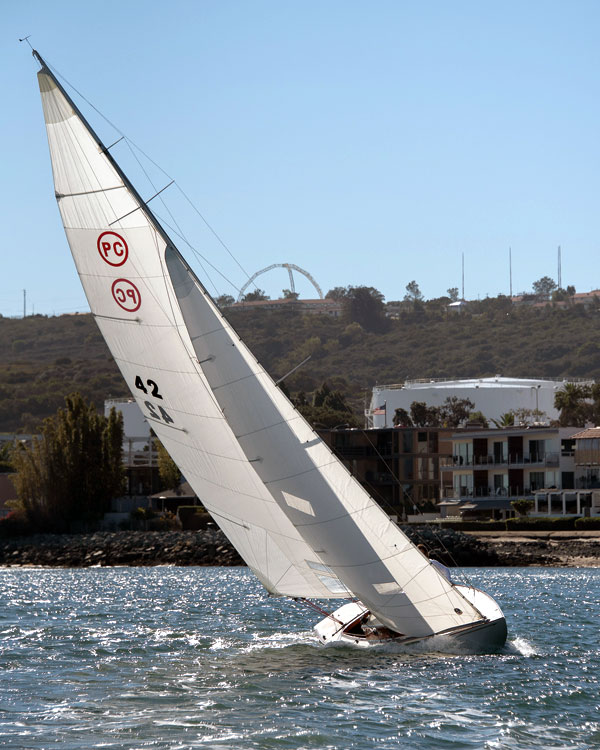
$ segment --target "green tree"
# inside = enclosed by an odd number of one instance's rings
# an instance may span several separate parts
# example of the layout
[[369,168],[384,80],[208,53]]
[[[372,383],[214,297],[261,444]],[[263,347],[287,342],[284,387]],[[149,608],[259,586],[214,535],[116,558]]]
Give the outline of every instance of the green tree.
[[480,410],[469,412],[468,418],[469,422],[473,422],[480,423],[486,430],[489,426],[489,422],[485,415]]
[[414,427],[413,421],[408,411],[403,408],[396,408],[394,413],[393,422],[394,426]]
[[551,294],[558,287],[551,277],[545,276],[533,283],[533,292],[539,299],[549,299]]
[[315,391],[313,399],[313,406],[318,407],[325,407],[338,412],[345,413],[352,413],[352,409],[348,405],[341,391],[331,390],[328,384],[324,382],[321,387]]
[[224,294],[219,296],[214,300],[219,308],[228,307],[234,304],[235,300],[233,296]]
[[503,428],[510,427],[514,426],[515,421],[515,417],[514,412],[510,411],[500,415],[499,419],[491,419],[494,426],[498,428]]
[[162,488],[169,490],[178,490],[181,479],[181,473],[178,467],[166,449],[158,439],[154,439],[154,443],[158,456],[158,467]]
[[436,407],[428,407],[426,402],[418,402],[416,401],[411,403],[410,410],[410,416],[415,427],[437,427],[441,426],[441,417],[440,408]]
[[521,516],[526,516],[531,509],[533,508],[534,504],[532,500],[522,498],[524,499],[511,500],[511,505],[517,513]]
[[373,332],[382,332],[389,326],[385,315],[384,296],[376,289],[372,287],[361,286],[359,287],[348,287],[347,293],[343,299],[343,313],[346,321],[359,323],[363,329]]
[[283,298],[286,299],[290,299],[297,300],[299,297],[299,293],[298,293],[294,291],[294,292],[288,289],[284,289],[282,290]]
[[406,285],[406,293],[404,297],[404,301],[415,303],[416,302],[423,302],[423,295],[420,290],[419,286],[415,280],[413,280]]
[[586,401],[591,395],[589,386],[573,383],[565,383],[562,390],[556,392],[554,402],[554,406],[560,412],[559,417],[559,426],[577,426],[584,427],[587,420],[588,412]]
[[9,441],[3,442],[0,446],[0,473],[5,472],[12,472],[14,468],[12,461],[13,446]]
[[93,404],[85,402],[79,393],[75,393],[65,398],[66,407],[44,421],[39,438],[35,438],[29,446],[21,444],[13,455],[17,474],[15,480],[18,496],[33,527],[47,530],[62,531],[71,529],[73,524],[93,525],[109,508],[111,500],[122,493],[124,485],[124,469],[122,461],[123,426],[122,414],[113,408],[107,418],[97,412]]
[[454,302],[458,301],[459,295],[459,291],[457,287],[452,287],[447,290],[448,295],[451,301]]
[[331,299],[339,301],[343,300],[347,296],[348,292],[348,288],[344,287],[335,287],[328,291],[325,296],[326,299]]
[[440,415],[442,423],[446,426],[455,428],[468,419],[471,412],[476,405],[469,399],[461,399],[454,396],[452,397],[447,397],[440,408]]
[[516,423],[522,426],[529,426],[535,423],[546,422],[548,418],[544,411],[537,409],[519,408],[513,410],[514,417]]
[[262,290],[257,287],[254,291],[246,293],[242,298],[242,302],[261,301],[269,300],[269,296]]

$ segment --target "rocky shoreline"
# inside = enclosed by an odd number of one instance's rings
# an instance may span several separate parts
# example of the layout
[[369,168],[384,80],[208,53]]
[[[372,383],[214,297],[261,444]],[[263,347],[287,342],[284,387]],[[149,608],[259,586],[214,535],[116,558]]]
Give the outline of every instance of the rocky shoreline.
[[[209,528],[199,531],[144,532],[140,531],[101,532],[90,534],[43,534],[25,537],[0,539],[0,567],[63,567],[176,565],[181,566],[233,566],[245,564],[219,529]],[[415,543],[424,543],[438,559],[450,566],[567,566],[600,567],[600,532],[472,532],[464,533],[452,530],[410,526],[403,529]]]

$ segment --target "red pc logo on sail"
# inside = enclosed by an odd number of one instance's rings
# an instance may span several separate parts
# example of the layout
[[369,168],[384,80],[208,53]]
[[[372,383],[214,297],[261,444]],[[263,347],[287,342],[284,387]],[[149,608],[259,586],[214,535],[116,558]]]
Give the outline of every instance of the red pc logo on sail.
[[98,237],[97,244],[98,251],[102,259],[111,266],[122,266],[126,261],[128,257],[128,247],[127,243],[123,237],[116,233],[111,231],[105,231]]
[[138,310],[141,304],[141,296],[139,291],[135,285],[131,281],[121,278],[114,281],[111,288],[113,297],[119,306],[123,309],[129,312],[134,312]]

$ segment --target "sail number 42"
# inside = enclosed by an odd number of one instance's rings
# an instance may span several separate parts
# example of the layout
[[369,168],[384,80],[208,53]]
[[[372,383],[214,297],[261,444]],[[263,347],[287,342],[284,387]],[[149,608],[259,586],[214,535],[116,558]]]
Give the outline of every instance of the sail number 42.
[[146,386],[140,376],[136,374],[135,381],[135,387],[142,391],[146,394],[148,394],[148,390],[147,385],[151,390],[151,395],[156,398],[163,399],[162,395],[159,393],[159,389],[157,383],[150,379],[146,379]]
[[[155,398],[162,399],[163,397],[159,391],[158,383],[150,379],[143,380],[138,374],[135,379],[135,387],[148,395],[148,394]],[[168,424],[174,423],[174,421],[165,409],[159,404],[156,405],[149,401],[145,401],[144,403],[150,414],[151,418],[158,421],[162,421]]]

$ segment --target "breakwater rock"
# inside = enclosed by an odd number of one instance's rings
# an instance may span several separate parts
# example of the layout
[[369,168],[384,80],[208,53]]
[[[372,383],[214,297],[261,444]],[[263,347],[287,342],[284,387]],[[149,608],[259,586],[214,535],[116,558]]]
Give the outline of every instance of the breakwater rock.
[[401,526],[403,531],[414,544],[424,544],[430,552],[431,556],[448,566],[479,566],[483,567],[504,565],[494,546],[477,538],[452,529],[445,529],[432,526],[410,526]]
[[[151,565],[214,565],[218,566],[241,565],[245,564],[218,527],[197,531],[182,531],[152,532],[136,531],[100,532],[89,534],[41,534],[23,537],[0,539],[0,566],[87,567],[97,565],[105,566],[128,565],[134,566]],[[501,564],[494,546],[457,531],[408,526],[403,529],[414,543],[424,543],[438,559],[449,565],[472,566],[489,566]]]
[[99,532],[91,534],[44,534],[0,540],[0,566],[90,567],[96,565],[105,566],[184,565],[204,566],[213,565],[222,566],[241,565],[245,564],[220,530],[211,528],[196,532],[173,531],[169,532],[147,532],[139,531]]
[[[0,539],[0,566],[28,566],[59,567],[180,565],[185,566],[222,566],[245,565],[219,528],[209,528],[197,531],[170,531],[152,532],[136,531],[100,532],[89,534],[42,534],[30,536]],[[500,532],[468,533],[430,526],[404,526],[403,530],[415,544],[424,543],[435,558],[449,566],[471,567],[512,566],[600,566],[600,532]]]

